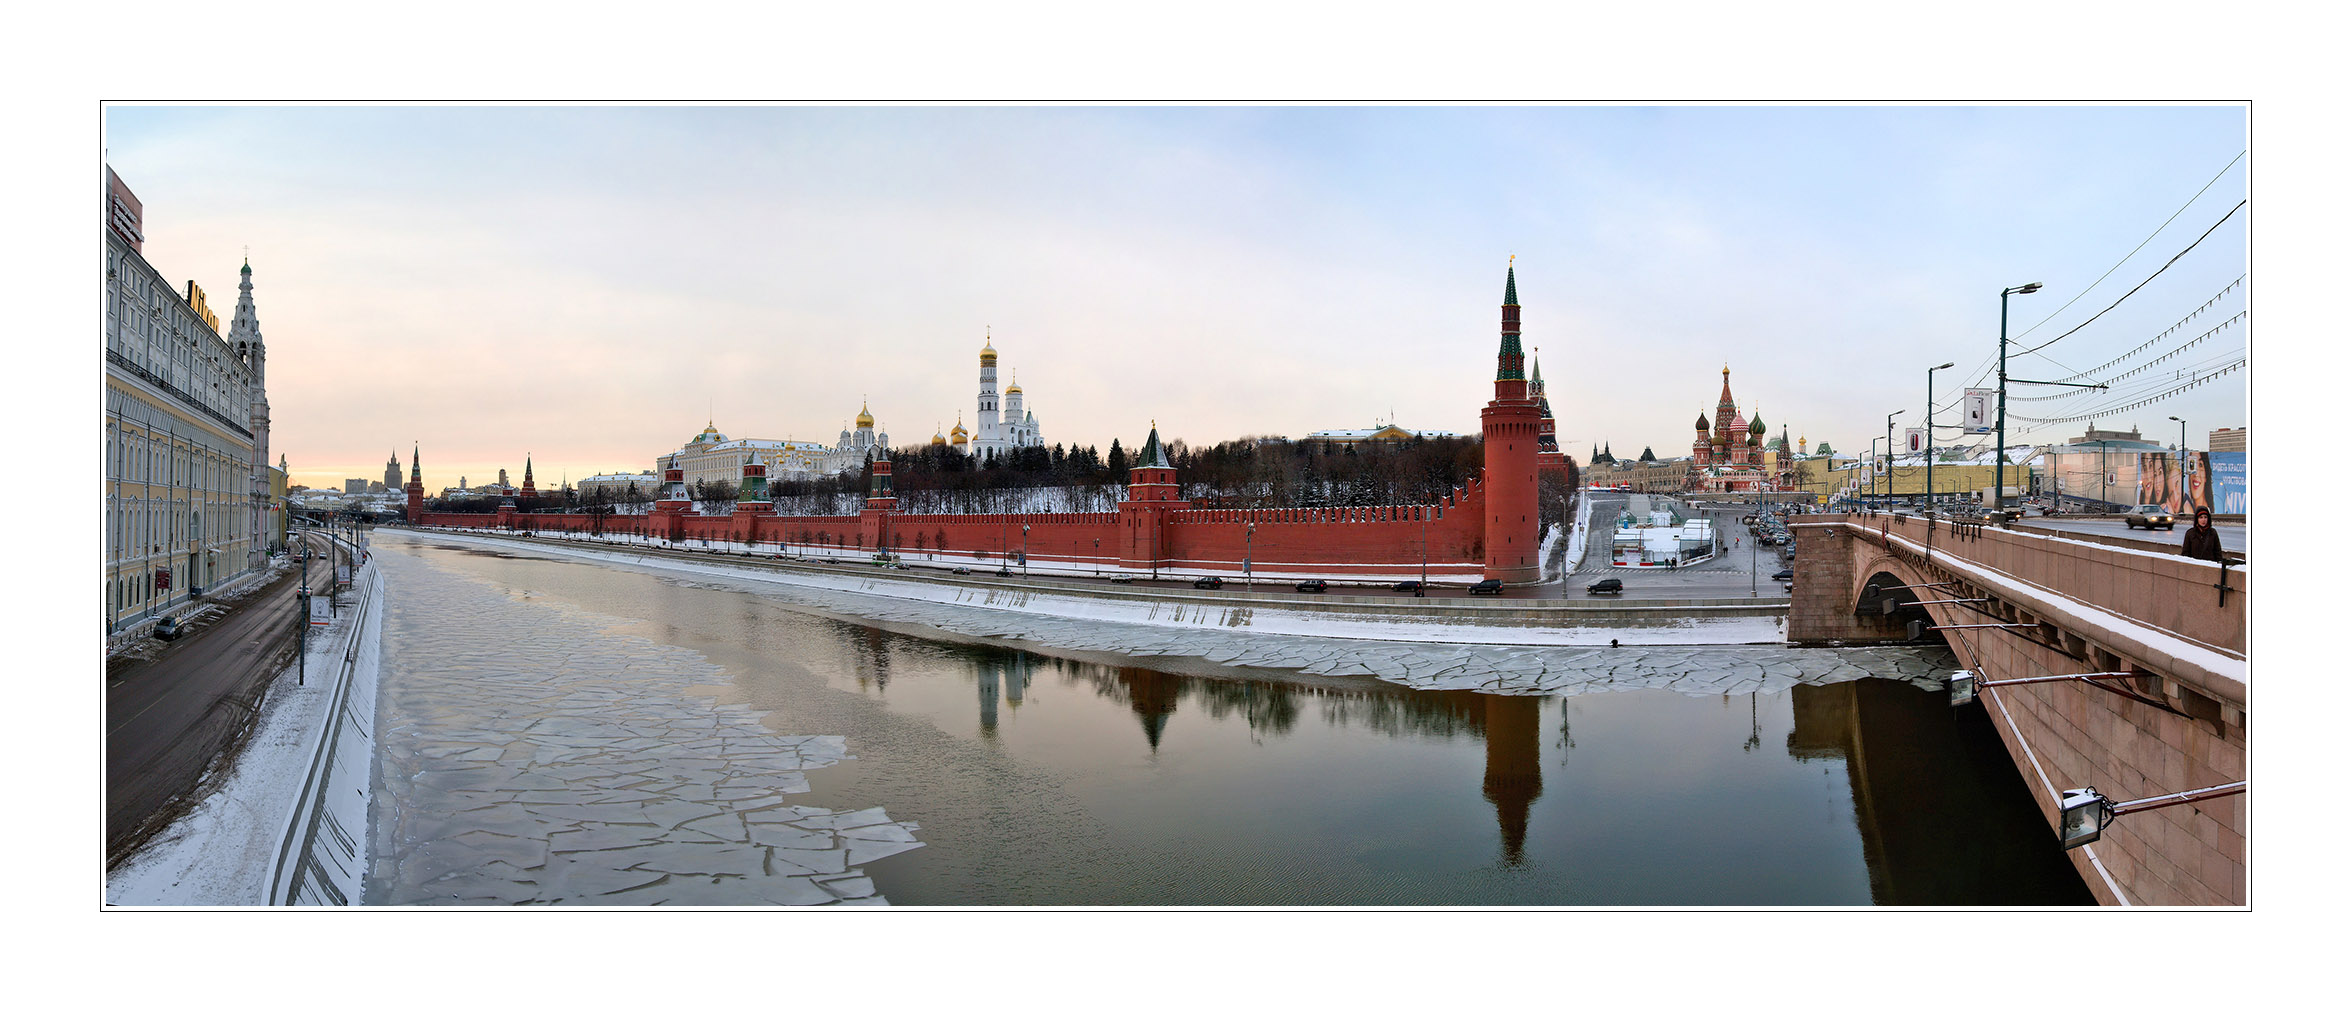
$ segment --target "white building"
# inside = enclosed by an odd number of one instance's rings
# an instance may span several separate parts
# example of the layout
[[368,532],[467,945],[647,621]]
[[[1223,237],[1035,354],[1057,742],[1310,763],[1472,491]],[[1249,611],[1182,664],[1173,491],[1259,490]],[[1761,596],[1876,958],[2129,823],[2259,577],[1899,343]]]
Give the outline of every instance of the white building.
[[1001,415],[997,389],[997,356],[991,337],[986,339],[980,355],[980,367],[977,423],[969,444],[969,452],[978,459],[1004,453],[1014,448],[1043,445],[1040,427],[1033,411],[1026,409],[1017,379],[1008,391]]

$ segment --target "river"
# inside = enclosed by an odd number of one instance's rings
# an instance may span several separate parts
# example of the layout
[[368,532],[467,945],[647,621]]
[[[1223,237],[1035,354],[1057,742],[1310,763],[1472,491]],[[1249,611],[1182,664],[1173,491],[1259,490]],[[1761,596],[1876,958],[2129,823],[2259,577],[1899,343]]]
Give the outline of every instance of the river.
[[[1509,648],[1489,661],[1548,672],[1505,693],[1417,688],[1365,674],[1327,674],[993,639],[910,622],[856,619],[826,607],[827,597],[719,575],[681,575],[500,545],[389,534],[377,540],[387,588],[369,904],[1397,905],[1824,906],[1883,904],[2068,905],[2090,902],[1978,708],[1949,709],[1935,683],[1952,661],[1941,649],[1633,648],[1609,652]],[[1361,651],[1370,670],[1392,644],[1340,643],[1322,653]]]

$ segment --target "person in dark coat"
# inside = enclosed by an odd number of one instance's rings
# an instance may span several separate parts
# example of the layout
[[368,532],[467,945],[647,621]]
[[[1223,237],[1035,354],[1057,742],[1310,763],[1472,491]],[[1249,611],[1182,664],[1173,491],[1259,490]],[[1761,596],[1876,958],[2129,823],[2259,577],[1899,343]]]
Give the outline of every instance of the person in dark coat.
[[2202,560],[2220,562],[2224,557],[2218,533],[2212,526],[2210,511],[2205,508],[2198,508],[2195,513],[2193,526],[2184,536],[2181,555]]

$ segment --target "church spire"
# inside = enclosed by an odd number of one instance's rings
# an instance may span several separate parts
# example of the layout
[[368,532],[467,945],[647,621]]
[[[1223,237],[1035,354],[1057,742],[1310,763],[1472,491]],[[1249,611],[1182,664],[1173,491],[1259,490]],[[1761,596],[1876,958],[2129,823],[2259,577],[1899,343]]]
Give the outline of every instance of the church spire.
[[411,482],[421,482],[421,469],[416,445],[412,444],[412,466],[410,476]]

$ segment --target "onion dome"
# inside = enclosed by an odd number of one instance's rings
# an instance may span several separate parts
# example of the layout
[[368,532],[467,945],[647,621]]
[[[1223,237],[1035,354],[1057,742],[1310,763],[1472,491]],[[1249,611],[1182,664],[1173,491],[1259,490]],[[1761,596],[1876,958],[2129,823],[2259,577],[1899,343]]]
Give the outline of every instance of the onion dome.
[[1697,419],[1695,426],[1697,430],[1703,432],[1708,429],[1708,422],[1703,412]]
[[983,366],[992,366],[996,364],[997,354],[992,345],[992,337],[984,339],[984,347],[980,355],[980,361]]
[[1013,375],[1012,383],[1008,388],[1006,392],[1009,394],[1017,394],[1021,393],[1021,388],[1017,379],[1017,369]]
[[947,445],[947,441],[946,436],[935,431],[935,434],[930,441],[930,445],[935,446],[943,446]]
[[1752,435],[1759,436],[1766,431],[1766,426],[1762,419],[1760,412],[1755,418],[1750,420],[1747,427],[1747,431]]
[[873,427],[875,421],[864,402],[861,402],[861,411],[856,417],[856,424],[858,428],[864,429]]
[[969,441],[968,432],[961,424],[959,413],[959,422],[950,432],[950,444],[957,446],[966,445]]

